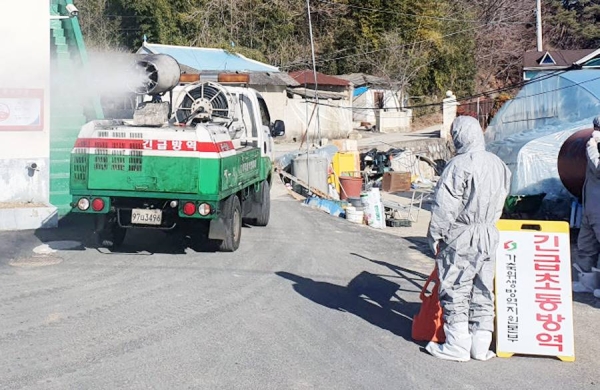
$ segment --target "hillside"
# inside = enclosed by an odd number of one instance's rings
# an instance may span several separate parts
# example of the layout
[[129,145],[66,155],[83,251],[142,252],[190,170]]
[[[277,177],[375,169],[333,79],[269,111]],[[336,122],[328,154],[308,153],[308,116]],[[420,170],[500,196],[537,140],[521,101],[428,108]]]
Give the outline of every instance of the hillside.
[[[520,79],[523,51],[535,49],[535,0],[328,0],[312,0],[310,5],[316,51],[317,70],[330,74],[365,72],[395,80],[413,96],[439,97],[449,88],[462,97],[508,85]],[[88,47],[99,50],[115,49],[136,50],[146,35],[148,42],[224,48],[280,67],[288,71],[312,67],[306,0],[119,0],[75,0],[81,11],[80,19]],[[597,47],[600,36],[597,20],[600,16],[600,0],[543,1],[544,43],[546,48],[582,48]]]

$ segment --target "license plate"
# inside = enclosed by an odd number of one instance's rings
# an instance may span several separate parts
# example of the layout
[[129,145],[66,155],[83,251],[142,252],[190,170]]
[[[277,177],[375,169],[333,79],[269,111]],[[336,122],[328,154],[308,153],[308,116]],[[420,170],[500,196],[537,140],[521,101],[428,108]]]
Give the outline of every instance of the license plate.
[[160,225],[161,225],[162,221],[162,210],[136,209],[132,210],[131,220],[132,224]]

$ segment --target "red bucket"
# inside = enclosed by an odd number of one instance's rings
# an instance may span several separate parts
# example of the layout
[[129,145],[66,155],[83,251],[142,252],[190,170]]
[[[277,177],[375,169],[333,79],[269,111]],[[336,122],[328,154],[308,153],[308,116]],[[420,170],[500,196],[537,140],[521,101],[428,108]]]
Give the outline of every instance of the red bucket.
[[363,181],[362,177],[342,176],[339,179],[341,188],[340,199],[344,200],[348,198],[360,198],[361,193],[362,189]]

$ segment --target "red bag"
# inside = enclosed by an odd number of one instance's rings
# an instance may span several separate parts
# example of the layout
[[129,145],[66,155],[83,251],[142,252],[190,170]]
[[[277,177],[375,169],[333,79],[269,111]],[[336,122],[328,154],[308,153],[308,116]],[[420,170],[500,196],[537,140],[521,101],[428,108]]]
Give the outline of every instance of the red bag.
[[[444,323],[443,318],[443,313],[439,299],[439,282],[437,266],[436,266],[424,285],[420,294],[420,298],[422,302],[419,313],[414,316],[412,327],[412,338],[416,341],[432,341],[438,343],[442,343],[446,340],[443,328]],[[435,285],[430,296],[426,295],[428,287],[432,281]]]

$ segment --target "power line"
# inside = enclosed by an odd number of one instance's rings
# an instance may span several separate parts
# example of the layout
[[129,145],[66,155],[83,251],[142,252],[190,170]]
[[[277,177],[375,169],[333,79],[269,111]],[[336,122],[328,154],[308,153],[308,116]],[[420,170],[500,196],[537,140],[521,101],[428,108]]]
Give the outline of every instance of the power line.
[[510,100],[518,100],[522,99],[541,95],[566,89],[581,85],[587,83],[595,81],[600,80],[600,76],[569,85],[555,89],[525,96],[518,97],[518,96]]
[[[323,63],[349,58],[367,55],[394,49],[398,49],[404,47],[428,42],[433,39],[424,39],[426,40],[417,41],[400,45],[385,47],[387,48],[373,50],[349,55],[316,61],[316,63],[322,64]],[[444,35],[439,38],[444,38],[456,35],[473,30],[480,27],[474,27],[468,29],[462,30],[445,35]],[[294,66],[302,64],[307,64],[307,62],[301,62],[303,63],[298,63],[282,66],[279,68],[285,69]]]
[[[309,61],[296,61],[298,62],[293,62],[286,65],[283,65],[279,67],[283,69],[293,67],[299,65],[309,65]],[[356,47],[346,47],[348,48],[339,49],[329,53],[327,54],[334,54],[343,52],[356,49],[354,48]],[[318,63],[330,61],[342,58],[346,58],[344,57],[334,57],[336,58],[322,60],[316,62]],[[412,29],[403,31],[403,33],[408,33],[413,32],[419,29],[418,27]],[[396,46],[392,46],[394,47],[389,47],[385,49],[379,49],[382,51],[398,47]],[[359,54],[352,54],[355,55],[362,55],[363,53]],[[404,44],[407,45],[411,45],[409,44]]]
[[417,18],[430,19],[434,20],[447,21],[459,22],[468,23],[478,23],[478,20],[464,19],[459,19],[421,15],[405,13],[387,9],[363,7],[349,4],[345,4],[324,0],[316,0],[322,3],[327,4],[356,9],[384,13],[406,16]]
[[[502,88],[486,91],[476,95],[456,99],[457,102],[462,101],[469,100],[491,94],[508,90],[510,90],[540,82],[565,72],[575,69],[573,67],[568,69],[556,71],[546,75],[524,82],[518,83]],[[556,89],[542,92],[536,94],[513,98],[509,100],[519,100],[524,98],[546,94],[569,88],[600,79],[600,75],[599,77],[591,79]],[[402,107],[386,107],[386,109],[396,110],[405,109],[414,109],[421,108],[440,107],[444,102],[437,102],[418,105],[410,105]],[[324,103],[319,103],[319,104],[342,109],[357,110],[372,110],[376,108],[364,107],[340,106]]]
[[491,94],[508,91],[511,90],[535,83],[540,82],[555,76],[569,71],[577,68],[574,65],[569,68],[555,71],[539,77],[534,79],[523,81],[500,88],[495,89],[482,92],[481,93],[457,99],[457,101],[461,101],[470,100],[475,98],[484,97]]
[[[444,17],[439,17],[424,15],[420,15],[400,12],[393,10],[381,8],[372,8],[348,4],[338,3],[332,1],[322,0],[316,0],[322,3],[327,4],[343,7],[376,12],[391,14],[396,15],[407,16],[417,18],[445,21],[459,22],[466,23],[479,23],[479,20],[473,19],[460,19]],[[512,24],[524,24],[530,22],[505,22]],[[532,11],[530,10],[521,13],[529,13]]]
[[[372,54],[394,49],[397,49],[413,45],[429,42],[433,40],[433,38],[432,38],[399,45],[391,46],[384,48],[349,55],[337,57],[316,61],[316,63],[321,64],[333,61]],[[478,29],[489,25],[498,24],[505,20],[510,19],[524,13],[528,13],[531,11],[522,11],[497,21],[493,21],[451,33],[443,35],[437,39],[441,39],[464,33]],[[299,62],[291,63],[286,65],[280,66],[281,69],[285,69],[299,65],[304,65],[308,64],[308,60],[303,62]]]
[[[385,110],[372,107],[356,107],[342,106],[338,106],[334,104],[326,103],[321,101],[316,105],[326,107],[342,109],[347,110],[361,110],[363,115],[369,114],[364,111]],[[407,114],[400,116],[386,116],[386,118],[395,119],[410,118],[417,117],[416,113]],[[437,113],[442,111],[441,104],[436,103],[426,107],[430,107],[433,109],[429,114]],[[314,100],[308,100],[304,103],[309,104],[316,104]],[[394,108],[387,107],[388,110],[393,110]],[[409,109],[407,106],[405,109]]]

